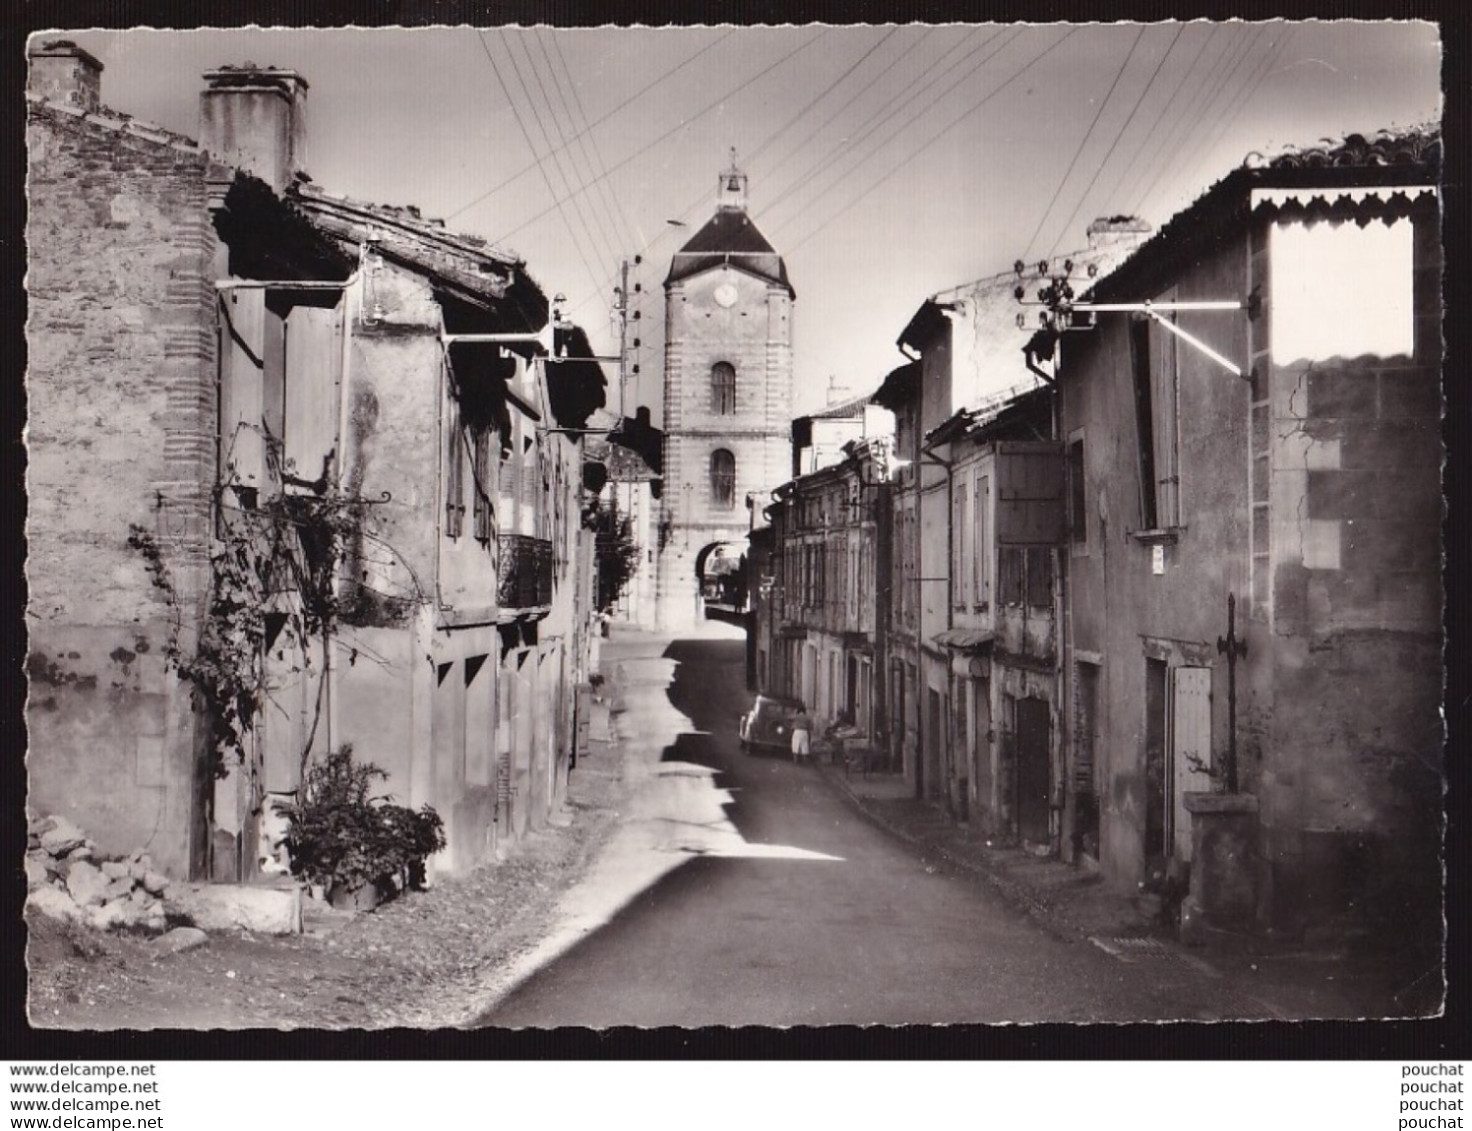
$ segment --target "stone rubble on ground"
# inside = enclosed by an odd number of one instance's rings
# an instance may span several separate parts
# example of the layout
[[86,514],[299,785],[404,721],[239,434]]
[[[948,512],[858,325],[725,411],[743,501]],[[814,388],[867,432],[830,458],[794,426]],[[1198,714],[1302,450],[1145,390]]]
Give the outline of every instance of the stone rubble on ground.
[[52,816],[33,819],[28,826],[28,847],[25,863],[29,906],[41,914],[60,921],[84,924],[99,930],[136,927],[161,933],[168,927],[164,899],[169,880],[154,870],[151,859],[140,849],[121,859],[102,858],[84,831],[64,817]]

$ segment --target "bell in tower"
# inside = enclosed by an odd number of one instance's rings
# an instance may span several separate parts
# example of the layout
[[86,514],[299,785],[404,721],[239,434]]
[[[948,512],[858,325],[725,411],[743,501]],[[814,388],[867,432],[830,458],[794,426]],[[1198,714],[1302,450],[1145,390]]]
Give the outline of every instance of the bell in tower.
[[731,150],[731,167],[720,175],[718,194],[718,205],[720,209],[745,211],[747,206],[747,175],[736,166],[736,152],[733,146]]

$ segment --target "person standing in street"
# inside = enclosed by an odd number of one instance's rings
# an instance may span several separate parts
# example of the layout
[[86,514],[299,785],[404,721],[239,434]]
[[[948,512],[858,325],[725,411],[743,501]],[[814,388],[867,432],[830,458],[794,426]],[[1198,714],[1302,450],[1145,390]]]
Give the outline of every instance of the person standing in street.
[[794,718],[792,724],[791,747],[794,762],[801,764],[808,761],[810,753],[810,734],[811,724],[806,712],[802,710]]

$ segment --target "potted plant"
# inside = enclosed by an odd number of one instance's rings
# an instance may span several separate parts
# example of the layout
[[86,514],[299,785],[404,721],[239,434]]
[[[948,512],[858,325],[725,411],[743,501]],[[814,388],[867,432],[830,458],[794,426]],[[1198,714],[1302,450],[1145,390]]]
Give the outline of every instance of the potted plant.
[[416,811],[371,793],[374,782],[388,775],[373,763],[355,763],[350,746],[345,746],[308,770],[300,803],[290,809],[291,827],[286,839],[293,873],[313,885],[321,885],[333,906],[367,910],[404,887],[422,887],[426,857],[446,847],[442,819],[428,804]]

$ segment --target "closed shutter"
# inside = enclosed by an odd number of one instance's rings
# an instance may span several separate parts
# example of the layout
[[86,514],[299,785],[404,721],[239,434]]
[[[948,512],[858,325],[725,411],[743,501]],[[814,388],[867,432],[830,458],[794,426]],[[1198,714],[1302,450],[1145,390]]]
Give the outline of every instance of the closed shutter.
[[446,460],[446,535],[452,539],[461,537],[465,510],[463,484],[463,440],[458,419],[454,419],[449,430]]
[[488,541],[492,535],[491,473],[492,465],[490,457],[491,439],[491,429],[482,426],[474,431],[473,481],[474,499],[474,537],[483,542]]
[[1172,784],[1171,828],[1168,842],[1175,856],[1189,861],[1191,853],[1191,824],[1184,805],[1184,793],[1211,791],[1212,781],[1208,771],[1212,764],[1211,743],[1211,668],[1182,666],[1172,669],[1172,703],[1169,740]]

